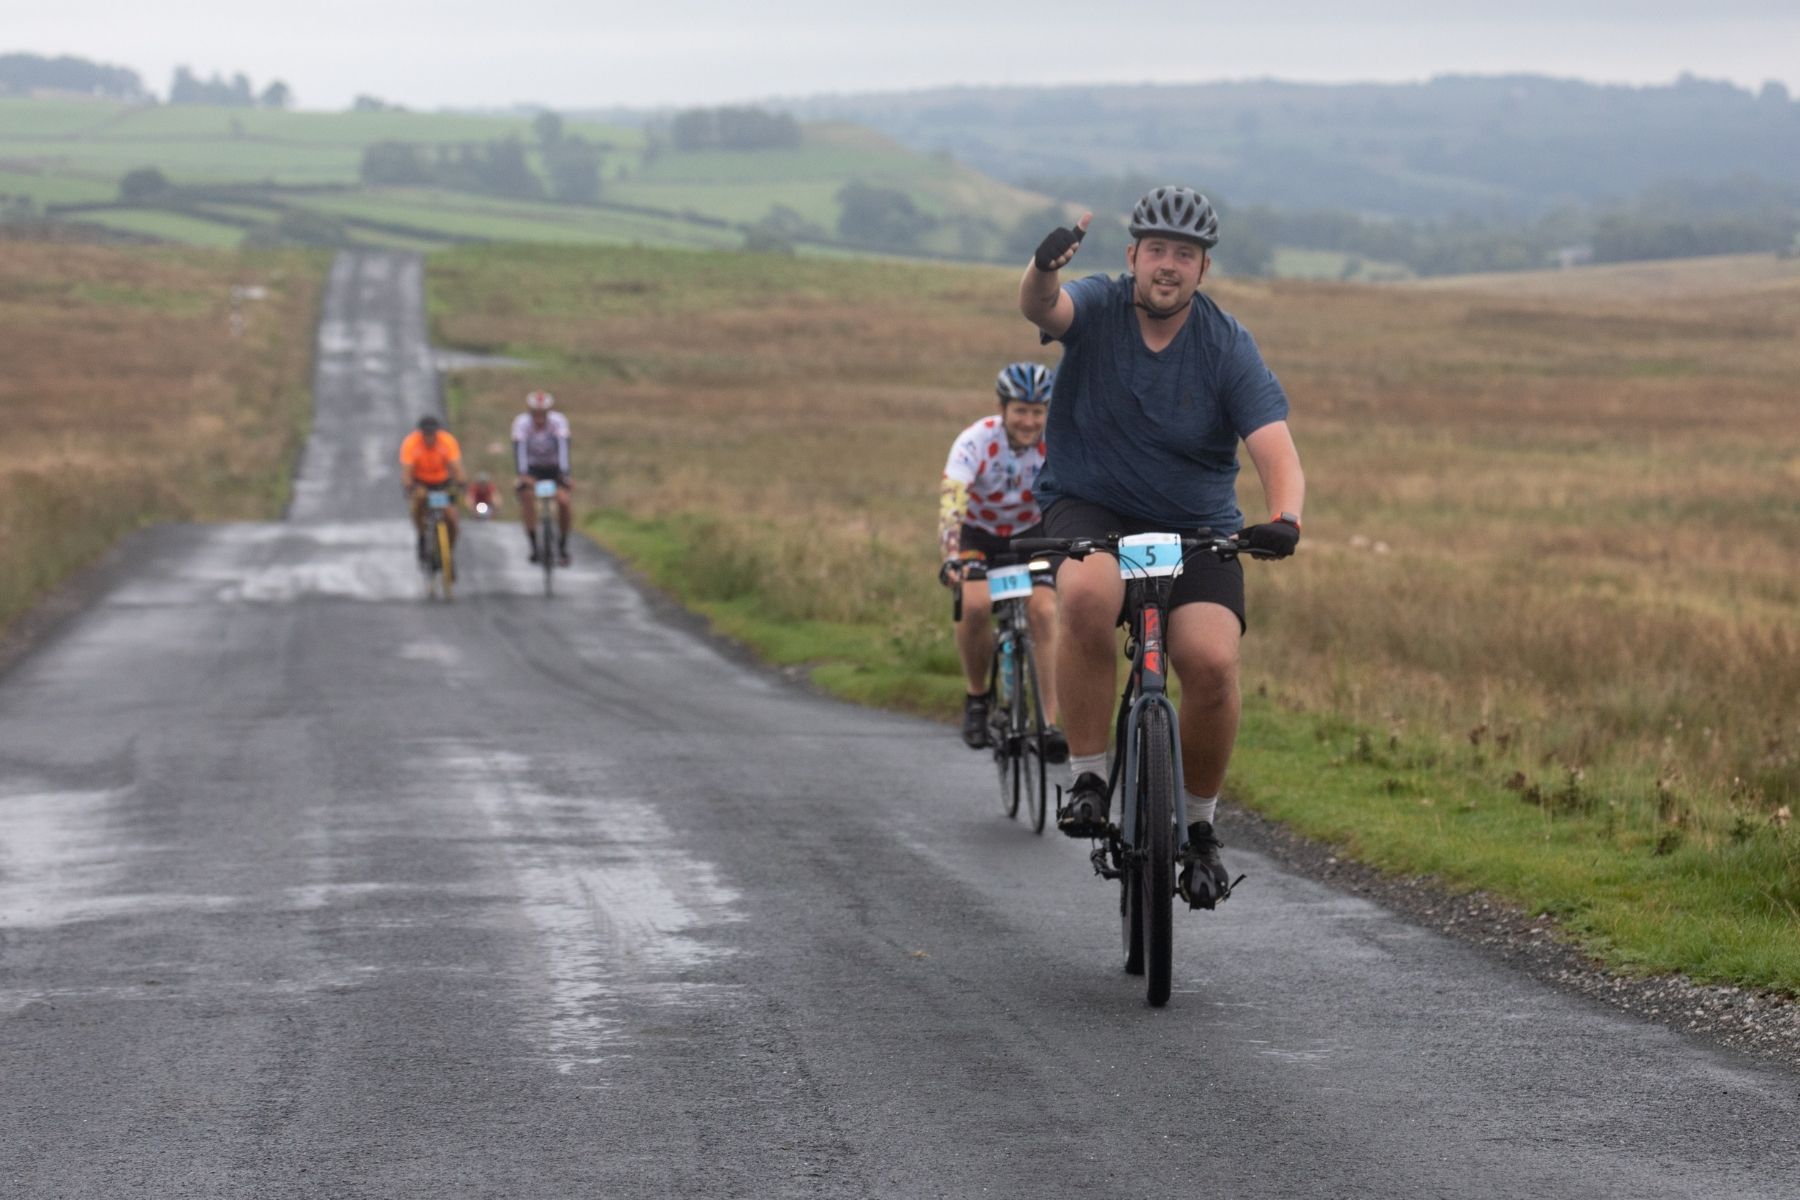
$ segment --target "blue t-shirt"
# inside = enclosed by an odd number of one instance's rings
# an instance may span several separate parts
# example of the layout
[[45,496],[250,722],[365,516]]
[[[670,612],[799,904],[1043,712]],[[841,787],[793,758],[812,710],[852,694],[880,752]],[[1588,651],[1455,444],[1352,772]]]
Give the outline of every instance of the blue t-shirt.
[[1167,348],[1154,352],[1145,344],[1134,309],[1131,276],[1094,275],[1065,285],[1075,305],[1074,321],[1061,339],[1066,349],[1056,373],[1046,430],[1046,460],[1036,491],[1045,509],[1063,498],[1084,500],[1127,516],[1183,529],[1206,526],[1224,534],[1240,529],[1243,519],[1235,498],[1238,440],[1288,415],[1288,399],[1246,329],[1203,294],[1197,293],[1185,324]]

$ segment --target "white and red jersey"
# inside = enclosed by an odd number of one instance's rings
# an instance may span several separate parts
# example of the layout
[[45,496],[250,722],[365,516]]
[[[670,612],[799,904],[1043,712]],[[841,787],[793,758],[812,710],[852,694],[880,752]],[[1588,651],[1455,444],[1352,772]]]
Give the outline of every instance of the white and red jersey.
[[945,467],[944,477],[966,485],[969,499],[962,519],[968,524],[1001,537],[1010,537],[1041,521],[1042,514],[1033,491],[1046,457],[1042,440],[1017,452],[1010,446],[1001,418],[996,415],[980,420],[963,431],[954,442]]
[[535,425],[530,412],[522,412],[516,416],[512,426],[511,439],[514,444],[517,470],[521,474],[527,474],[531,468],[556,468],[566,474],[570,471],[569,451],[570,427],[563,413],[551,410],[542,429]]

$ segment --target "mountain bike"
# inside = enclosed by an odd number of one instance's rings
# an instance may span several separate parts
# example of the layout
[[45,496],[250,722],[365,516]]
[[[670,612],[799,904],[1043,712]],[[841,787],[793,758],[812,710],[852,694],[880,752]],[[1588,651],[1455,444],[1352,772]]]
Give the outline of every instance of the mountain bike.
[[993,698],[989,712],[989,731],[1003,811],[1015,820],[1022,801],[1025,805],[1034,831],[1041,835],[1045,827],[1049,787],[1047,765],[1050,750],[1047,725],[1027,613],[1035,575],[1048,571],[1048,563],[1019,564],[1008,561],[1012,556],[1000,556],[985,572],[992,608],[996,616],[995,649],[990,668],[988,691]]
[[1197,537],[1158,533],[1074,539],[1018,539],[1013,548],[1026,553],[1061,553],[1078,560],[1098,551],[1115,554],[1126,585],[1125,622],[1130,630],[1124,652],[1130,666],[1115,720],[1115,749],[1107,783],[1107,797],[1122,796],[1117,816],[1089,854],[1096,875],[1121,882],[1119,905],[1127,973],[1145,975],[1148,1004],[1165,1005],[1171,992],[1173,903],[1177,890],[1177,866],[1185,850],[1186,812],[1177,713],[1167,694],[1166,617],[1173,584],[1190,554],[1207,553],[1225,561],[1250,552],[1232,538],[1201,530]]
[[444,601],[452,600],[455,577],[454,544],[447,512],[453,503],[458,484],[449,483],[427,488],[424,532],[425,552],[419,563],[425,579],[427,596],[440,595]]

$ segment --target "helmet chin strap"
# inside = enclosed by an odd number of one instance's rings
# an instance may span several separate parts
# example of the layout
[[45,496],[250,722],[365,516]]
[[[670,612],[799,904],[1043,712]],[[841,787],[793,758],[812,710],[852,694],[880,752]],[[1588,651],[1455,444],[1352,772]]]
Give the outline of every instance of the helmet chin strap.
[[1181,315],[1191,306],[1193,298],[1191,294],[1187,301],[1166,310],[1156,308],[1141,298],[1141,290],[1133,280],[1133,306],[1142,310],[1155,320],[1169,320]]
[[1180,315],[1190,308],[1192,303],[1192,297],[1189,301],[1166,310],[1160,310],[1141,300],[1134,300],[1134,306],[1142,310],[1157,320],[1168,320]]

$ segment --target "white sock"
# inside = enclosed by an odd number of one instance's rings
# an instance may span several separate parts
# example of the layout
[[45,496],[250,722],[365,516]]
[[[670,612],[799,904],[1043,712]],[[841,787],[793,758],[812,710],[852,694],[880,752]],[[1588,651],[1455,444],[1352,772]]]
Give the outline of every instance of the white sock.
[[1104,751],[1096,755],[1082,756],[1071,755],[1068,761],[1070,787],[1084,773],[1092,773],[1104,780],[1108,776],[1108,754]]
[[1218,799],[1217,795],[1207,798],[1200,798],[1184,787],[1186,813],[1190,824],[1201,821],[1211,824],[1214,820]]

